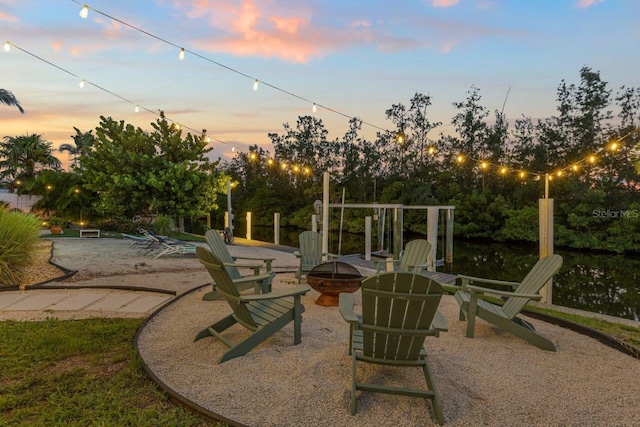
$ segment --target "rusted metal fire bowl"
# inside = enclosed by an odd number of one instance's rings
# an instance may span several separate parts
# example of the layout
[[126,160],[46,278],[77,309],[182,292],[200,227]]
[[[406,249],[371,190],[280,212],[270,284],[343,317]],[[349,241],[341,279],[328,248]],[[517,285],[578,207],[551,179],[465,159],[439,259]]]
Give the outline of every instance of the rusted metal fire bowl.
[[316,304],[327,307],[330,306],[338,306],[339,299],[338,295],[343,292],[353,293],[359,289],[363,278],[356,268],[348,264],[341,262],[336,261],[320,264],[312,269],[307,275],[307,283],[315,290],[321,294],[316,301]]

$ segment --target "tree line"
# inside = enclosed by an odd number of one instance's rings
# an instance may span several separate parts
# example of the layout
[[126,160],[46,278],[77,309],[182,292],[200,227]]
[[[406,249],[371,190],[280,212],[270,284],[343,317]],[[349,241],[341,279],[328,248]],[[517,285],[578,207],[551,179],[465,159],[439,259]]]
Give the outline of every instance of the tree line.
[[[541,120],[525,116],[510,121],[501,110],[490,111],[482,105],[480,89],[474,86],[469,89],[466,100],[453,103],[456,113],[451,121],[455,135],[436,134],[441,123],[429,119],[430,96],[416,93],[407,105],[399,103],[386,110],[386,117],[393,125],[391,131],[379,132],[371,142],[360,135],[362,122],[354,117],[343,137],[330,140],[321,119],[310,116],[299,117],[294,127],[285,122],[282,132],[269,134],[274,150],[273,154],[256,145],[220,166],[239,184],[232,192],[235,212],[251,211],[254,224],[271,225],[274,212],[282,212],[284,225],[308,228],[314,200],[321,198],[322,173],[329,171],[332,182],[332,202],[339,202],[344,188],[347,203],[399,203],[407,205],[456,205],[455,235],[467,238],[530,241],[538,241],[538,199],[544,197],[545,174],[550,175],[550,197],[555,198],[555,226],[556,244],[567,247],[597,249],[619,252],[640,250],[640,196],[639,175],[634,165],[639,141],[640,89],[624,86],[613,92],[597,71],[583,67],[577,84],[562,81],[557,89],[557,114]],[[363,212],[345,212],[344,231],[363,232]],[[425,222],[420,213],[408,211],[404,225],[410,232],[425,233]]]

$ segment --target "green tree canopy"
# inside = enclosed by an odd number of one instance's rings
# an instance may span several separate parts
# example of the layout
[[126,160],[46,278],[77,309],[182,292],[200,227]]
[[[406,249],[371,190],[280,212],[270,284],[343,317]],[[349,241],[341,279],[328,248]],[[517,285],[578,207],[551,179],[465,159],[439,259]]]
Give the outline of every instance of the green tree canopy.
[[48,169],[59,169],[61,165],[59,160],[52,153],[52,146],[51,142],[45,141],[40,134],[32,134],[14,137],[5,136],[3,141],[0,145],[0,180],[5,179],[16,181],[17,180],[22,180],[26,182],[34,180],[39,172]]
[[216,170],[217,162],[212,162],[205,156],[212,149],[207,147],[205,136],[194,136],[189,133],[184,138],[179,127],[170,125],[161,111],[159,120],[151,124],[154,130],[147,132],[130,124],[103,117],[96,131],[96,140],[91,150],[80,158],[84,171],[85,186],[98,194],[98,211],[108,215],[132,217],[138,214],[160,214],[193,218],[204,216],[216,208],[216,196],[221,192],[226,178]]

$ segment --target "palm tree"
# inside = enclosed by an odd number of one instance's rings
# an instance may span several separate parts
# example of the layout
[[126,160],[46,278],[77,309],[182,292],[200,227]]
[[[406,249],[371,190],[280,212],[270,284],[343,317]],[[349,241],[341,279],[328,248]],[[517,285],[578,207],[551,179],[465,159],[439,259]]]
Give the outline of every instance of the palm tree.
[[[77,163],[79,157],[87,154],[93,145],[95,141],[95,137],[92,133],[92,130],[82,133],[78,128],[74,127],[76,134],[71,136],[74,141],[74,144],[67,144],[69,143],[61,144],[58,148],[59,152],[68,151],[73,157],[73,166],[78,167]],[[80,170],[82,170],[81,165],[80,166]]]
[[[8,179],[15,182],[18,178],[26,182],[35,179],[38,172],[48,169],[53,169],[58,170],[61,165],[60,161],[52,154],[51,142],[43,140],[41,135],[36,134],[14,137],[4,136],[4,142],[0,143],[0,176],[0,180],[4,179]],[[11,185],[9,191],[13,191]]]
[[9,91],[4,89],[0,89],[0,102],[1,104],[5,104],[11,106],[16,106],[22,114],[24,112],[23,108],[20,105],[18,101],[11,91]]

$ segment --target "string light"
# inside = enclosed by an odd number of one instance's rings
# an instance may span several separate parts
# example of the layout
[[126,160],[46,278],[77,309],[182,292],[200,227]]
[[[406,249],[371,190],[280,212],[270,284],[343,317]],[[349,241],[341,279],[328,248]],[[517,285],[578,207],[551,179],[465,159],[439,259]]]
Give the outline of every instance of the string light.
[[428,149],[428,154],[432,155],[435,154],[436,150],[435,147],[431,146]]
[[256,160],[258,156],[257,155],[257,154],[252,152],[251,154],[250,152],[250,159],[252,160]]
[[508,172],[508,168],[503,166],[503,167],[500,168],[500,173],[504,175]]
[[258,82],[259,82],[257,78],[256,80],[255,78],[253,86],[253,90],[256,91],[258,90],[258,85],[259,87]]
[[234,147],[232,147],[231,151],[234,152],[236,151],[236,148]]
[[315,113],[317,112],[317,106],[315,102],[314,101],[312,108],[312,112]]
[[139,109],[139,105],[136,105],[134,110],[137,114],[138,113],[140,108]]
[[578,171],[580,167],[579,164],[575,163],[577,164],[572,165],[572,167],[571,167],[574,172]]
[[589,163],[593,163],[592,164],[596,162],[596,157],[594,155],[590,155],[588,159]]
[[185,50],[186,49],[182,48],[181,49],[178,56],[180,61],[184,60],[185,56]]
[[79,84],[80,89],[81,88],[84,88],[86,80],[84,79],[82,79]]
[[267,164],[270,166],[272,166],[274,164],[274,160],[270,158],[267,160]]
[[483,169],[483,170],[488,168],[488,164],[486,162],[482,161],[480,164],[480,168]]
[[84,19],[87,19],[89,11],[89,9],[87,5],[85,4],[79,13],[79,16]]
[[9,52],[11,49],[11,45],[9,41],[7,41],[4,46],[3,48],[5,52]]
[[464,161],[464,156],[460,155],[459,154],[456,158],[456,161],[459,163],[463,163]]
[[522,171],[519,173],[519,177],[522,179],[526,178],[527,175],[526,172]]

